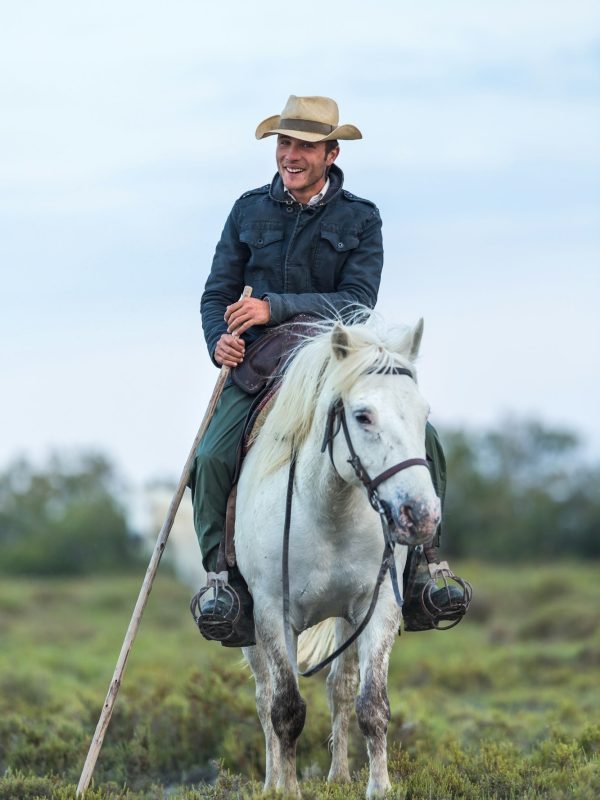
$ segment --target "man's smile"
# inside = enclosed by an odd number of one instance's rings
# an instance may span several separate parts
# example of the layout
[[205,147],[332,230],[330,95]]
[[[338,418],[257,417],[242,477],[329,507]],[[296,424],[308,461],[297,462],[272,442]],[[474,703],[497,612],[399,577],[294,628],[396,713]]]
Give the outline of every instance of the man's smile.
[[325,184],[328,170],[335,160],[339,151],[337,146],[328,149],[324,142],[310,142],[279,134],[276,155],[276,159],[279,173],[283,181],[285,187],[299,203],[307,203],[311,197],[316,195]]

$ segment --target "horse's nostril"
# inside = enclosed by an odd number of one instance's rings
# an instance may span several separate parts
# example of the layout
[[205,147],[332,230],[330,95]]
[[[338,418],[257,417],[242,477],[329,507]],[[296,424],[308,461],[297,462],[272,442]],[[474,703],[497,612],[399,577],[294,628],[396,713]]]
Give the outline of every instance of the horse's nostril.
[[401,505],[401,511],[403,515],[405,515],[408,520],[413,525],[415,520],[414,517],[413,510],[412,506],[408,505]]

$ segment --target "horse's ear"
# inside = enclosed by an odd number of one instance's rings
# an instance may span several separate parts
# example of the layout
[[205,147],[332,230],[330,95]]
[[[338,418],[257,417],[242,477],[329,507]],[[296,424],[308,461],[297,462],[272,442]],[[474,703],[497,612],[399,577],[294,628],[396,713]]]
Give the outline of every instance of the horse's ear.
[[331,333],[331,342],[333,353],[338,360],[344,359],[348,354],[350,350],[350,337],[346,329],[337,321]]
[[412,338],[409,357],[411,361],[415,360],[417,358],[420,346],[423,333],[424,325],[423,318],[420,318],[414,329],[412,333]]

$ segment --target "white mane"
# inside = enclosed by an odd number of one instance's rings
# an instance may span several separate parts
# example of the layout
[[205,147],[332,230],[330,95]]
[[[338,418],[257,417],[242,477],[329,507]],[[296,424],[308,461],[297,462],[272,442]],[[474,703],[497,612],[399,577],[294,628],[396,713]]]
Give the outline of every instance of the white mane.
[[[296,350],[293,359],[284,376],[281,387],[255,444],[260,475],[254,475],[254,479],[259,479],[273,472],[290,460],[292,445],[296,450],[300,448],[309,434],[319,399],[324,394],[330,402],[339,397],[343,398],[359,377],[370,370],[395,366],[410,367],[416,377],[411,352],[413,341],[413,329],[408,326],[388,326],[372,312],[361,322],[345,325],[335,321],[321,323],[322,332],[307,338]],[[339,341],[341,335],[349,344],[341,345],[347,357],[336,358],[333,351],[334,343]]]

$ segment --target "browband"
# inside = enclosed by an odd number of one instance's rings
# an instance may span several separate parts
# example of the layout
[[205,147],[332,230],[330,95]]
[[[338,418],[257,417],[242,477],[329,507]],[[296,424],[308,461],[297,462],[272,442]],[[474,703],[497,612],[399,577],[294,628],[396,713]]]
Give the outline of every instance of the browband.
[[368,374],[375,374],[398,375],[404,375],[408,376],[414,380],[414,375],[409,369],[402,367],[389,366],[387,367],[374,367],[368,370]]

